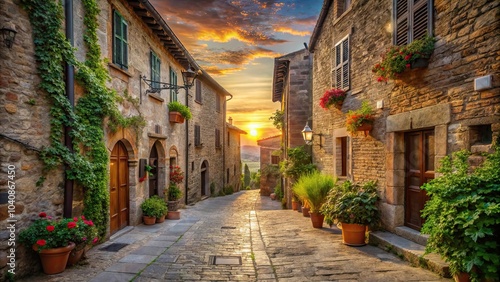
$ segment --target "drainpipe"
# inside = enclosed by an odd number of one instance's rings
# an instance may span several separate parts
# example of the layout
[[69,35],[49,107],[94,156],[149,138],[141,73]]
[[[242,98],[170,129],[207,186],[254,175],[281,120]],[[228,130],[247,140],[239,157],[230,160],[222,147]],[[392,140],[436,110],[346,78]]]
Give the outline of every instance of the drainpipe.
[[[188,202],[188,192],[189,164],[189,120],[186,119],[185,144],[185,203],[187,206]],[[188,89],[186,86],[185,91],[185,97],[186,95],[185,102],[186,106],[189,106],[188,100],[189,101]]]
[[[69,179],[65,172],[64,176],[65,180],[64,197],[64,207],[63,216],[66,218],[72,218],[72,213],[73,191],[74,181]],[[73,0],[65,0],[65,17],[66,37],[69,41],[72,47],[74,46],[73,27]],[[65,82],[66,86],[65,88],[67,96],[71,106],[74,107],[74,67],[68,63],[66,63],[65,70]],[[73,153],[72,139],[70,135],[71,128],[65,125],[64,130],[64,142],[66,147]]]

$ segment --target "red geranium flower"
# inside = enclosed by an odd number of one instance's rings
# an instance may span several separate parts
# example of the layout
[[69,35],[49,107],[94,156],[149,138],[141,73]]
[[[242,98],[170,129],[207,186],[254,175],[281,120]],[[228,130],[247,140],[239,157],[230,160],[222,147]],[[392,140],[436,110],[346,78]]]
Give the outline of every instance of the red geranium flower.
[[85,220],[86,219],[84,215],[82,215],[81,218],[83,220]]
[[50,225],[46,227],[47,231],[51,232],[54,231],[55,227],[51,225]]
[[40,246],[44,246],[46,244],[46,240],[42,239],[38,240],[37,240],[36,244]]
[[46,213],[44,212],[40,212],[39,215],[39,217],[43,217],[41,218],[46,217]]
[[77,219],[79,218],[75,217],[72,219],[76,222],[79,220]]
[[98,237],[95,237],[93,240],[93,244],[96,244],[98,241]]
[[67,226],[69,229],[73,228],[77,226],[76,222],[68,222]]

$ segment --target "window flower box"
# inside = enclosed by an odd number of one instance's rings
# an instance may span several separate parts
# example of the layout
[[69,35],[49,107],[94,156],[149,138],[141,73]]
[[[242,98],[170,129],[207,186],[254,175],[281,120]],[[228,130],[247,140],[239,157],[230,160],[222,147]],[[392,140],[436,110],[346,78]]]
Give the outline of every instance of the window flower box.
[[372,68],[372,72],[377,76],[377,81],[384,82],[390,79],[398,78],[404,71],[408,69],[423,68],[428,66],[428,61],[434,49],[435,38],[427,36],[425,37],[414,41],[407,45],[401,46],[391,46],[388,50],[382,57],[382,61],[378,63]]

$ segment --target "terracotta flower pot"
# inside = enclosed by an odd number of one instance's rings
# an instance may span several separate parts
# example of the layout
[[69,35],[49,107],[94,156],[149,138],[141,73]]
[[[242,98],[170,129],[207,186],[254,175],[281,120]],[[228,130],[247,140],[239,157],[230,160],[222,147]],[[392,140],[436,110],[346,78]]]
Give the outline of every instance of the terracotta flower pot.
[[[41,250],[39,253],[39,257],[40,257],[44,273],[47,274],[55,274],[63,272],[66,268],[66,267],[70,253],[75,247],[75,245],[72,241],[68,246],[64,247],[48,249]],[[38,246],[33,244],[33,250],[38,251]]]
[[156,221],[156,217],[147,216],[143,216],[143,220],[145,225],[154,225]]
[[271,193],[270,196],[271,199],[274,200],[276,199],[276,194],[275,193]]
[[68,259],[67,266],[71,266],[76,264],[80,261],[83,254],[85,250],[85,248],[79,249],[81,250],[76,250],[76,248],[71,251]]
[[167,216],[164,215],[158,218],[156,218],[156,223],[161,223],[165,221],[165,217]]
[[323,214],[319,213],[310,213],[309,212],[312,223],[312,224],[314,228],[322,228],[324,219],[325,216]]
[[309,212],[310,208],[302,206],[302,213],[304,217],[310,217],[310,216]]
[[355,224],[342,223],[341,225],[342,231],[342,233],[343,243],[350,246],[361,246],[366,245],[365,240],[365,235],[366,227],[365,225]]
[[180,218],[180,211],[168,211],[167,216],[166,218],[170,220],[179,220]]
[[292,201],[292,210],[298,210],[299,204],[298,202],[294,201]]
[[169,211],[177,211],[178,209],[179,204],[180,200],[175,200],[177,201],[169,201],[167,202],[168,210]]
[[464,272],[460,272],[460,273],[453,275],[454,280],[457,282],[468,282],[472,280],[470,280],[470,276],[469,274]]
[[183,123],[184,121],[184,117],[179,113],[181,112],[169,112],[169,121],[173,123]]

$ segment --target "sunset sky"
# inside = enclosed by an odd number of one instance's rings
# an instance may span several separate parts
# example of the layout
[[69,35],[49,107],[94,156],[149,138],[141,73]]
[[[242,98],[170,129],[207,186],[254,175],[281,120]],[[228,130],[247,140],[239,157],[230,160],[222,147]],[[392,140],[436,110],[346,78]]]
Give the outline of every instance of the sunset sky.
[[227,90],[235,97],[228,102],[228,116],[233,118],[233,124],[249,133],[242,141],[242,145],[256,145],[255,140],[279,134],[268,118],[280,107],[280,103],[273,103],[271,99],[273,66],[275,58],[304,48],[303,42],[308,42],[321,8],[322,0],[294,0],[272,1],[246,0],[150,0],[184,45],[202,67]]

